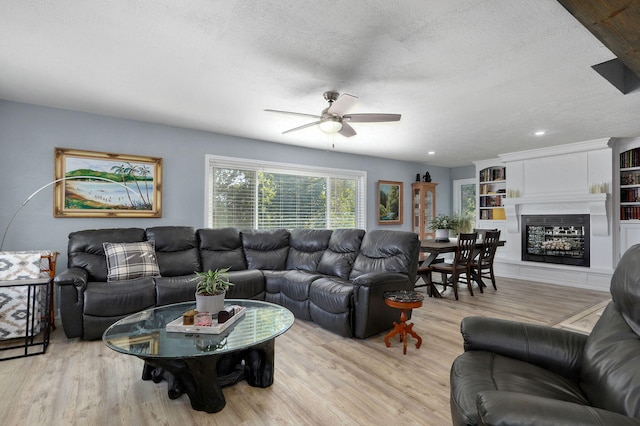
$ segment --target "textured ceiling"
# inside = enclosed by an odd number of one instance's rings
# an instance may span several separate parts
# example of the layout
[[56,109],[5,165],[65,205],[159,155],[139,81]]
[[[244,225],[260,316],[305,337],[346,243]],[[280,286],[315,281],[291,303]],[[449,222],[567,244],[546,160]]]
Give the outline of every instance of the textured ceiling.
[[[0,5],[0,98],[9,100],[146,121],[301,146],[414,161],[450,167],[464,165],[502,153],[600,138],[640,136],[640,93],[622,94],[590,68],[615,56],[555,0],[412,0],[393,2],[386,0],[317,1],[111,0],[1,0]],[[309,122],[308,118],[263,112],[267,108],[319,114],[327,105],[321,94],[330,89],[360,97],[352,112],[402,113],[400,123],[353,123],[357,137],[328,136],[315,127],[284,135],[280,132]],[[539,129],[549,132],[543,137],[532,136]]]

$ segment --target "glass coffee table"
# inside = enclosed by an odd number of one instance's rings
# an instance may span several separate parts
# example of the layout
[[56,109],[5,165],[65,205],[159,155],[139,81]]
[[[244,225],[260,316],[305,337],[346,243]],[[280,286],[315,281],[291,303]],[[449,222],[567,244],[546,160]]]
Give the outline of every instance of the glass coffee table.
[[169,398],[174,399],[186,392],[194,409],[211,413],[221,411],[226,406],[222,388],[244,379],[252,386],[265,388],[273,384],[275,348],[275,338],[288,330],[294,322],[294,316],[288,309],[272,303],[252,300],[226,299],[224,305],[239,305],[246,308],[244,315],[220,334],[203,334],[184,332],[166,332],[166,325],[191,309],[195,309],[195,302],[180,303],[146,310],[126,317],[111,325],[103,334],[103,341],[109,348],[124,354],[136,356],[144,360],[142,380],[167,381]]

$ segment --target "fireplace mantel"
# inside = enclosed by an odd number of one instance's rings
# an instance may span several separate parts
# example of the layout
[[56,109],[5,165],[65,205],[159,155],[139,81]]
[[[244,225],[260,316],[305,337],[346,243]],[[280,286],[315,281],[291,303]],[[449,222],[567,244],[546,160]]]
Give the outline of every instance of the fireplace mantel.
[[609,229],[608,225],[609,221],[607,205],[609,198],[609,194],[603,193],[598,193],[590,194],[549,194],[537,196],[528,196],[516,198],[507,198],[503,200],[506,216],[506,224],[509,232],[520,233],[520,217],[523,207],[529,205],[533,205],[538,206],[551,204],[548,209],[544,209],[549,213],[555,211],[562,212],[567,209],[579,210],[583,213],[589,213],[591,220],[591,231],[593,235],[605,236],[609,236]]

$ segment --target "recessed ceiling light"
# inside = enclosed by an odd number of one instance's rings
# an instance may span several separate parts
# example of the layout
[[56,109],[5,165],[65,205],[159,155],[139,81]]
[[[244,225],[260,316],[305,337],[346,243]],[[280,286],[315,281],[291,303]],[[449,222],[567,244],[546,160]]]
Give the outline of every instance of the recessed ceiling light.
[[435,151],[430,151],[426,154],[431,155],[435,155]]
[[546,134],[546,131],[542,130],[538,131],[537,131],[533,134],[536,136],[542,136]]

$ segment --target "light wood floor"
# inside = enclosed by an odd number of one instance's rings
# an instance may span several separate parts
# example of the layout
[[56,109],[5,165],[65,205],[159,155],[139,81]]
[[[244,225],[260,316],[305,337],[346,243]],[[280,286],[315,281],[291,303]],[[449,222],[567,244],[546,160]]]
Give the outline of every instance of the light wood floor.
[[141,380],[142,360],[108,350],[100,341],[87,342],[76,339],[68,340],[59,326],[45,355],[0,362],[0,424],[5,425],[265,425],[403,424],[410,425],[450,425],[449,392],[449,369],[454,358],[463,351],[458,325],[463,317],[474,315],[498,317],[544,324],[553,326],[609,298],[609,293],[520,281],[499,279],[497,291],[490,289],[473,297],[461,286],[459,302],[454,300],[450,288],[442,299],[425,298],[424,306],[413,313],[414,330],[423,338],[422,348],[416,349],[411,338],[407,355],[402,355],[402,345],[395,339],[390,349],[384,346],[384,333],[365,340],[341,338],[308,322],[297,321],[290,330],[276,340],[276,362],[275,383],[267,389],[253,388],[242,382],[224,389],[227,405],[220,413],[209,414],[192,410],[186,395],[172,401],[166,395],[166,384]]

